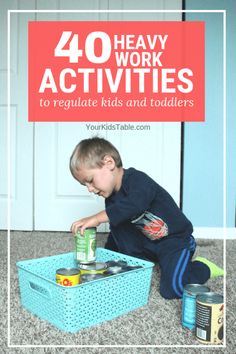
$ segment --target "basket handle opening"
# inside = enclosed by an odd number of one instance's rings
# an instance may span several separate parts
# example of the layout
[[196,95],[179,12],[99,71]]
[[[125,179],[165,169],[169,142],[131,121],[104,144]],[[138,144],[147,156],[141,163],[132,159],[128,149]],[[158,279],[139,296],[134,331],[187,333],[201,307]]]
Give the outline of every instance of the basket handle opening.
[[47,288],[43,287],[43,286],[31,281],[29,281],[29,286],[31,289],[32,290],[36,292],[44,297],[48,299],[51,299],[51,293]]

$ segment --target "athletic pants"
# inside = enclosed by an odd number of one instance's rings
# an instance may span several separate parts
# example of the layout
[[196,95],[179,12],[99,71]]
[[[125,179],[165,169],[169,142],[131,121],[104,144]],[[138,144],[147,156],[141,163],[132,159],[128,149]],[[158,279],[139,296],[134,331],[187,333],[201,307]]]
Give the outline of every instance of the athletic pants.
[[[195,238],[191,235],[183,239],[179,237],[168,236],[158,241],[152,241],[144,242],[142,252],[133,252],[129,250],[129,237],[127,240],[126,246],[122,248],[113,237],[110,233],[105,248],[127,254],[157,263],[159,264],[161,274],[160,279],[160,293],[164,298],[168,299],[181,298],[183,293],[184,286],[187,284],[203,284],[210,278],[210,269],[204,263],[197,261],[192,262],[192,257],[195,251],[196,245]],[[141,235],[140,237],[146,237]]]

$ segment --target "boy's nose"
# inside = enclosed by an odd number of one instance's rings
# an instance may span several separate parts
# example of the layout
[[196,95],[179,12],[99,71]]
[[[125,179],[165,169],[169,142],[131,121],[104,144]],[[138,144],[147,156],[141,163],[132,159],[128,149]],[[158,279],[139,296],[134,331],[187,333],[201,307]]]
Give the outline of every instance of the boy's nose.
[[94,187],[92,185],[88,184],[87,183],[87,188],[90,193],[94,191]]

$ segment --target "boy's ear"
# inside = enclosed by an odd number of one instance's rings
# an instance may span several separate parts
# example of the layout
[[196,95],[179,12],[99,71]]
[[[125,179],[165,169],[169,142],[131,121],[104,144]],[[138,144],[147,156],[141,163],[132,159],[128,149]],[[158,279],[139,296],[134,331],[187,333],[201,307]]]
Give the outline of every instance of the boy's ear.
[[115,162],[113,158],[109,155],[105,155],[103,159],[104,165],[105,165],[112,170],[112,168],[113,170],[115,166]]

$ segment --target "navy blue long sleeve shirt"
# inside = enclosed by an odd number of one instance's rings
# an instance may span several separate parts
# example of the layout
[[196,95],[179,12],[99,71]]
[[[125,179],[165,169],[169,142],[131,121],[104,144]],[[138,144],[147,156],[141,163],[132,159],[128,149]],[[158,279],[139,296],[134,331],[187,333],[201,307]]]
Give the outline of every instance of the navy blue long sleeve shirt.
[[137,235],[137,229],[143,239],[141,243],[154,242],[165,237],[174,236],[183,238],[192,234],[193,228],[191,223],[182,212],[168,192],[146,174],[133,168],[124,169],[121,187],[119,191],[113,194],[105,200],[105,208],[109,219],[111,232],[114,236],[119,232],[119,239],[123,238],[120,233],[124,232],[124,236],[126,227],[130,235],[134,229],[134,234]]

